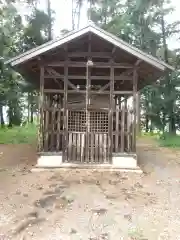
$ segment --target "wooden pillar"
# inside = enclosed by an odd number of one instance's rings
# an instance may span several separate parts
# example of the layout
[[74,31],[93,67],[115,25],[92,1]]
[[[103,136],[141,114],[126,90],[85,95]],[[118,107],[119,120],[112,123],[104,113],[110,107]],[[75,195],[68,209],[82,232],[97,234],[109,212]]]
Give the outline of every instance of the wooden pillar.
[[40,66],[40,84],[39,101],[39,115],[38,113],[39,119],[38,136],[38,150],[39,152],[44,151],[43,140],[43,133],[44,129],[43,124],[44,112],[44,108],[43,110],[44,106],[44,66]]
[[115,141],[115,152],[118,153],[119,151],[119,125],[120,111],[120,101],[119,96],[116,96],[116,126]]
[[86,72],[86,151],[87,161],[89,161],[89,142],[90,126],[90,117],[89,113],[90,114],[88,110],[88,107],[90,103],[90,97],[89,93],[90,89],[90,67],[88,62],[87,61]]
[[91,59],[91,33],[89,33],[88,40],[88,58],[89,58],[86,65],[86,149],[86,153],[87,161],[89,162],[90,151],[89,147],[90,129],[90,112],[88,111],[88,107],[90,104],[90,98],[91,82],[91,78],[90,80],[91,74],[91,68],[93,65],[93,63]]
[[141,131],[141,120],[140,105],[140,92],[137,92],[136,98],[137,98],[136,102],[136,106],[137,120],[136,134],[139,135]]
[[111,65],[110,70],[110,99],[109,116],[109,149],[110,153],[109,154],[110,160],[112,159],[113,143],[113,101],[114,85],[114,67],[115,66]]
[[68,87],[68,62],[66,59],[64,67],[64,93],[63,106],[64,110],[63,115],[63,162],[66,161],[67,161],[67,148],[68,146],[67,147],[68,141],[68,119],[66,118],[68,118],[67,114],[68,116],[67,109],[67,101],[68,95],[67,97]]
[[137,67],[135,67],[133,71],[133,113],[134,117],[132,131],[132,151],[135,152],[136,152],[136,135],[137,119],[137,110],[136,112],[137,104],[137,86],[138,78]]

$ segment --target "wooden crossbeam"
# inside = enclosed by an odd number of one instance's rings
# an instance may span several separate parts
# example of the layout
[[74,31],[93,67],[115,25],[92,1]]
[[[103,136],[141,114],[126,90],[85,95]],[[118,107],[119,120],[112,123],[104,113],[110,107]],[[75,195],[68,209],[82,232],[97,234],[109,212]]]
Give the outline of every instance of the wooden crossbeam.
[[111,56],[115,56],[114,55],[116,51],[116,46],[114,46],[112,50]]
[[138,59],[135,64],[135,68],[136,66],[137,68],[142,61],[141,59]]
[[[51,68],[46,70],[49,71],[50,71],[55,78],[60,78],[60,75],[61,77],[61,78],[64,82],[64,75],[62,75],[62,76],[55,70]],[[73,89],[77,91],[79,91],[79,89],[67,79],[67,84]]]
[[[106,59],[104,58],[108,59],[112,57],[112,53],[110,52],[91,52],[91,57],[94,58],[102,58]],[[68,56],[69,58],[78,57],[76,58],[81,57],[89,57],[89,52],[72,52],[74,53],[69,53]]]
[[[127,76],[123,74],[118,75],[120,76],[115,76],[115,80],[118,81],[131,81],[132,79],[132,77],[131,76]],[[68,75],[68,79],[76,79],[81,80],[86,79],[86,76],[82,75]],[[91,80],[109,80],[109,76],[91,76]],[[63,81],[64,75],[59,74],[55,76],[54,74],[51,74],[43,76],[46,78],[53,78],[55,77],[57,79],[62,79]]]
[[110,85],[110,82],[108,83],[101,88],[99,89],[98,93],[100,93],[107,89]]
[[[46,69],[46,70],[50,75],[54,75],[53,74],[52,70],[54,69]],[[55,76],[54,78],[53,78],[56,83],[61,87],[61,85],[59,81],[58,82]],[[45,77],[44,76],[44,78],[45,78]]]
[[[114,91],[113,94],[116,95],[132,95],[133,93],[133,91]],[[44,89],[44,92],[47,93],[64,93],[64,90],[56,89]],[[104,95],[109,94],[109,91],[105,91],[101,92],[92,90],[88,92],[91,94],[99,94]],[[78,88],[78,91],[74,90],[68,90],[68,93],[75,93],[80,94],[84,94],[87,92],[84,90],[79,90]]]
[[103,93],[105,89],[106,90],[110,85],[110,82],[108,83],[102,87],[97,91],[97,95],[95,95],[91,96],[91,100],[95,100],[99,94]]
[[[134,66],[132,64],[122,63],[113,63],[113,64],[102,62],[93,62],[93,68],[110,68],[112,66],[115,68],[132,69]],[[69,61],[68,63],[68,67],[86,67],[87,62],[77,62]],[[64,62],[62,61],[58,61],[56,62],[48,63],[47,66],[54,67],[64,67]]]

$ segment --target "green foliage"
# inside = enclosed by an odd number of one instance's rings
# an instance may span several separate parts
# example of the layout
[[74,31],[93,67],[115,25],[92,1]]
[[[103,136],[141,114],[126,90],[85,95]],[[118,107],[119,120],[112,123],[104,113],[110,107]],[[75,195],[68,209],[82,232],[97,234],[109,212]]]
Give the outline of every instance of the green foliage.
[[[21,16],[15,7],[15,3],[19,1],[5,0],[0,6],[0,71],[0,116],[2,126],[4,124],[3,116],[2,107],[5,106],[9,108],[8,112],[9,122],[9,126],[16,125],[20,125],[23,117],[23,106],[25,105],[21,100],[29,101],[28,107],[29,105],[28,111],[31,111],[31,121],[33,118],[33,112],[35,112],[37,108],[36,99],[36,95],[34,92],[34,87],[31,85],[26,83],[22,76],[19,75],[6,65],[4,65],[4,61],[20,53],[42,44],[48,40],[49,30],[49,24],[52,19],[49,19],[49,17],[45,12],[41,11],[36,8],[37,0],[28,0],[24,1],[31,7],[31,15],[26,17],[26,23],[24,26]],[[26,99],[25,98],[27,91],[29,94],[30,98]]]
[[[166,16],[173,13],[174,9],[170,5],[168,0],[134,0],[118,1],[114,0],[112,1],[102,0],[95,5],[90,11],[92,12],[92,20],[100,26],[116,35],[124,40],[148,53],[160,58],[169,64],[173,65],[178,69],[180,57],[176,50],[169,50],[167,42],[171,38],[176,34],[180,32],[179,30],[180,22],[176,21],[172,23],[167,23]],[[166,73],[165,77],[160,79],[153,85],[145,87],[141,92],[142,125],[146,130],[147,132],[157,128],[164,132],[168,127],[169,132],[174,133],[179,127],[179,104],[180,92],[178,88],[176,88],[180,83],[179,72],[173,72],[172,74]],[[147,75],[150,85],[152,82],[151,77]]]
[[[77,0],[73,0],[73,6],[72,15],[78,19],[72,21],[78,28],[80,19],[80,14],[84,2],[89,4],[88,14],[95,23],[106,30],[116,35],[124,40],[148,53],[158,57],[178,69],[180,65],[180,50],[168,50],[168,40],[179,34],[180,21],[176,21],[169,23],[166,19],[167,15],[172,14],[174,10],[168,0]],[[52,12],[50,7],[51,1],[47,0],[47,14],[37,8],[37,0],[23,0],[31,9],[31,14],[26,17],[26,25],[22,20],[21,16],[15,7],[18,0],[3,0],[0,6],[0,103],[0,110],[2,110],[2,106],[9,106],[9,114],[10,125],[19,125],[22,120],[22,113],[24,108],[28,106],[28,115],[31,120],[33,119],[33,113],[37,111],[37,94],[33,86],[26,83],[22,77],[3,64],[4,60],[37,46],[42,44],[51,38],[53,26]],[[180,83],[180,76],[178,71],[171,74],[167,73],[165,77],[160,79],[152,85],[144,88],[141,92],[141,116],[142,128],[151,133],[155,128],[162,132],[168,131],[172,133],[180,129],[180,91],[178,87]],[[63,29],[60,34],[66,34],[69,30]],[[0,119],[2,119],[2,111],[0,111]],[[151,77],[147,76],[151,84]]]
[[15,127],[9,128],[5,127],[0,129],[0,144],[15,144],[26,143],[30,143],[30,144],[35,142],[36,141],[37,133],[37,127],[34,125],[28,124],[30,125]]
[[23,43],[21,51],[26,51],[42,44],[48,41],[48,33],[49,19],[47,14],[42,11],[40,11],[37,9],[35,9],[31,16],[29,16],[27,17],[28,23],[27,27],[24,28],[24,32],[22,36],[22,43]]
[[158,141],[161,147],[165,147],[176,148],[180,148],[180,136],[178,135],[173,135],[168,133],[164,133],[166,134],[161,135]]

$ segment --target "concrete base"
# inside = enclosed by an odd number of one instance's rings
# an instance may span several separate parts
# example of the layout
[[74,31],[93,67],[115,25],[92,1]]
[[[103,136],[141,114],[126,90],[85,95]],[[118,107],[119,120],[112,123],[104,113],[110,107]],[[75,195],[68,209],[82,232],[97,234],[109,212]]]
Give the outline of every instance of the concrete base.
[[77,169],[81,171],[85,171],[89,170],[91,171],[95,171],[102,172],[100,171],[106,172],[104,171],[111,172],[122,172],[127,173],[125,172],[132,173],[136,173],[141,174],[144,172],[138,167],[135,169],[131,169],[115,168],[111,166],[113,165],[109,166],[101,166],[88,168],[85,166],[81,165],[81,169],[79,166],[74,167],[74,166],[67,167],[62,165],[63,166],[55,168],[57,167],[52,168],[48,167],[38,167],[31,169],[31,172],[38,172],[53,171],[51,172],[66,171],[72,169]]
[[137,168],[137,157],[134,153],[134,155],[126,154],[122,154],[118,153],[120,154],[116,153],[118,154],[113,154],[112,160],[112,164],[114,167],[123,168],[133,168],[131,169]]
[[48,155],[50,154],[46,155],[45,154],[40,156],[38,157],[40,158],[38,158],[36,167],[58,167],[62,165],[62,154],[56,155]]
[[63,163],[62,160],[62,153],[49,153],[45,154],[45,153],[41,155],[40,155],[37,162],[36,168],[40,169],[48,169],[69,168],[88,169],[102,169],[107,170],[107,169],[115,171],[115,170],[119,171],[128,172],[138,172],[142,173],[141,169],[137,166],[137,158],[135,154],[125,154],[119,153],[113,154],[112,160],[112,164],[88,164],[68,163]]

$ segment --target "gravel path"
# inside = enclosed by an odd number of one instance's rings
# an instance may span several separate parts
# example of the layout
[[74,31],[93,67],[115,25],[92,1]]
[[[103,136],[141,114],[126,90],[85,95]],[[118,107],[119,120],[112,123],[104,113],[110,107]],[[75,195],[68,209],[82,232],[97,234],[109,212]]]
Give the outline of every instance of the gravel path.
[[160,148],[153,142],[145,138],[139,141],[138,147],[139,163],[144,172],[144,174],[104,172],[79,170],[62,170],[58,172],[48,172],[32,173],[29,171],[35,161],[35,155],[33,148],[29,146],[17,146],[8,151],[11,146],[0,146],[1,155],[0,162],[0,239],[29,240],[27,239],[42,240],[81,240],[100,240],[107,239],[118,240],[122,239],[127,240],[176,240],[180,239],[180,182],[179,178],[180,166],[180,152],[166,149]]

